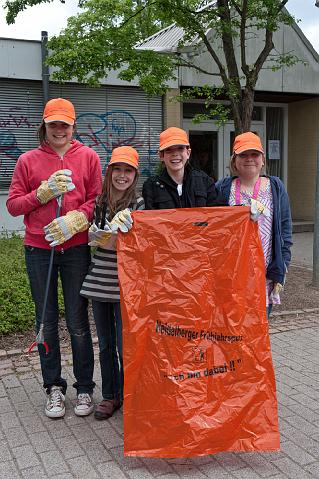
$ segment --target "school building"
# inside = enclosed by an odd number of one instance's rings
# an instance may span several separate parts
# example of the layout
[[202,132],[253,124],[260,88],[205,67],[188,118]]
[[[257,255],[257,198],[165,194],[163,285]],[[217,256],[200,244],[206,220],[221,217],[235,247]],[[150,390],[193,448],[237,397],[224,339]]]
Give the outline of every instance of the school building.
[[[62,96],[74,102],[77,114],[77,139],[96,150],[100,156],[103,170],[108,162],[113,148],[125,144],[133,145],[139,152],[141,160],[141,173],[143,179],[155,173],[158,165],[157,151],[159,132],[167,126],[179,126],[188,131],[192,150],[192,162],[217,179],[229,174],[229,162],[234,133],[234,126],[231,120],[219,129],[212,119],[195,125],[192,121],[193,115],[204,112],[204,101],[198,100],[181,103],[173,100],[183,89],[211,83],[211,77],[188,68],[180,68],[176,81],[172,82],[170,91],[163,97],[149,97],[138,86],[137,82],[128,83],[117,78],[116,72],[112,72],[99,88],[92,88],[73,82],[58,84],[50,80],[50,71],[44,64],[46,38],[45,33],[40,41],[0,38],[0,232],[23,230],[23,217],[13,218],[7,213],[5,204],[14,167],[20,154],[38,146],[36,132],[40,123],[45,99]],[[282,26],[275,34],[274,43],[278,52],[294,52],[301,61],[291,68],[283,68],[275,72],[268,69],[262,70],[256,89],[252,128],[261,137],[267,153],[268,173],[279,176],[285,183],[290,197],[294,222],[301,221],[311,227],[314,221],[317,156],[319,141],[319,56],[298,26]],[[163,52],[176,50],[182,30],[172,25],[144,42],[141,48],[150,48]],[[217,73],[217,69],[204,49],[195,62]],[[254,56],[261,46],[258,38],[249,44],[248,55]],[[192,55],[190,47],[187,54]]]

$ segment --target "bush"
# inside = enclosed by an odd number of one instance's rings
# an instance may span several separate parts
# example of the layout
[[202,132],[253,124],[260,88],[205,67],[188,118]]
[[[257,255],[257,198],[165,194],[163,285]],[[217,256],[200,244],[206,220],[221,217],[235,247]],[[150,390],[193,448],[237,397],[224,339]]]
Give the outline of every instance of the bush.
[[[0,334],[6,334],[16,332],[22,332],[34,327],[35,311],[25,266],[23,242],[21,236],[13,235],[12,237],[4,236],[0,236]],[[61,289],[59,293],[60,305],[62,300]]]

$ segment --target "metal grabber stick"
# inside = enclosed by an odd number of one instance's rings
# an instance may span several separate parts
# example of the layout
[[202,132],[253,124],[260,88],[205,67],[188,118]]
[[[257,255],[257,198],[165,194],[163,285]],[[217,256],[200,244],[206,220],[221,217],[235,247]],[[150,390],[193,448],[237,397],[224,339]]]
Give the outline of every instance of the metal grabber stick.
[[[53,246],[51,249],[47,276],[45,292],[42,312],[40,322],[40,327],[35,340],[28,349],[28,353],[32,352],[32,350],[40,344],[44,345],[46,356],[49,352],[49,347],[45,340],[44,333],[44,323],[47,305],[48,296],[51,278],[52,272],[53,263],[55,247]],[[58,205],[56,215],[56,219],[60,216],[62,201],[62,195],[57,197],[57,201]]]

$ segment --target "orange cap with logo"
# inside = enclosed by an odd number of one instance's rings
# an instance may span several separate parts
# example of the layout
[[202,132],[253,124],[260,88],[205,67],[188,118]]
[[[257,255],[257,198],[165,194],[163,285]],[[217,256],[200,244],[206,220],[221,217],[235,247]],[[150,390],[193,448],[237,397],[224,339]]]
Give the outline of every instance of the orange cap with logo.
[[135,168],[136,169],[138,169],[139,156],[138,152],[132,147],[130,146],[123,146],[113,149],[111,157],[109,164],[109,166],[115,163],[125,163]]
[[75,111],[73,104],[69,101],[65,99],[61,98],[56,98],[48,101],[45,106],[43,116],[44,123],[48,123],[58,121],[66,123],[70,125],[74,125],[76,116]]
[[235,137],[233,148],[233,154],[239,154],[245,152],[243,151],[251,150],[255,150],[260,152],[264,154],[264,150],[260,139],[257,135],[252,132],[245,132]]
[[170,127],[163,131],[160,135],[160,142],[159,151],[162,151],[172,146],[189,146],[189,140],[186,132],[183,130],[179,128],[175,127]]

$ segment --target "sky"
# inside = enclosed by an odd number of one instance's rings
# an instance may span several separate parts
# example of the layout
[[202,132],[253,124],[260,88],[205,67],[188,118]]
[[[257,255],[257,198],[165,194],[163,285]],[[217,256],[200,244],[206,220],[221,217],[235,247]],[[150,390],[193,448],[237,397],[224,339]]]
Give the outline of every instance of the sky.
[[[66,25],[68,16],[76,14],[77,8],[78,0],[65,0],[64,4],[56,0],[48,4],[48,3],[31,7],[18,15],[15,24],[8,26],[5,20],[5,12],[3,8],[5,1],[0,0],[0,37],[6,37],[36,40],[41,40],[41,30],[48,31],[49,37],[58,34]],[[315,8],[315,0],[289,0],[287,6],[288,9],[296,18],[301,20],[298,24],[314,47],[319,53],[319,8]]]

